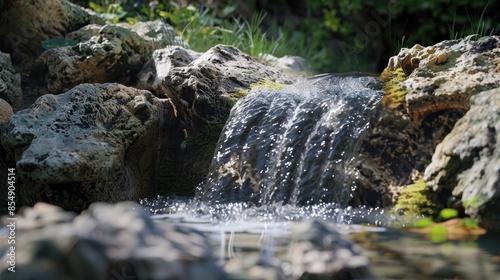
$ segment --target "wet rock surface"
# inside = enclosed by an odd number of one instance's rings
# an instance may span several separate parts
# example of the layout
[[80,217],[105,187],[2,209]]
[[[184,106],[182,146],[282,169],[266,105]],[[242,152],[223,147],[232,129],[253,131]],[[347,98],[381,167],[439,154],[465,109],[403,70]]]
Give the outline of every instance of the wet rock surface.
[[[176,114],[179,124],[177,131],[179,141],[171,148],[171,153],[176,155],[169,164],[169,169],[174,168],[179,170],[181,177],[190,178],[191,182],[187,183],[187,188],[191,189],[191,196],[193,188],[205,179],[222,129],[235,102],[249,91],[252,84],[268,81],[275,83],[288,84],[295,82],[297,78],[247,55],[232,46],[219,45],[212,48],[188,64],[172,68],[162,81],[162,88],[175,106]],[[173,65],[181,65],[186,62],[175,62],[175,55],[171,55],[174,59]],[[180,157],[184,160],[179,162]]]
[[429,186],[438,193],[447,192],[462,202],[465,208],[465,213],[473,217],[481,219],[483,225],[490,229],[500,230],[500,207],[498,203],[500,195],[500,88],[478,93],[470,99],[471,107],[464,117],[460,119],[452,130],[437,147],[430,164],[426,169],[424,178]]
[[311,220],[297,225],[292,228],[291,262],[293,279],[374,279],[368,267],[368,259],[362,255],[360,247],[345,236],[341,234],[332,226],[318,220]]
[[6,270],[6,255],[2,260],[0,278],[7,279],[139,279],[228,279],[222,269],[216,265],[212,257],[212,249],[206,237],[196,230],[181,226],[155,224],[145,212],[134,208],[133,203],[122,203],[115,205],[97,203],[92,205],[78,216],[54,206],[39,202],[32,208],[25,209],[18,219],[19,226],[17,230],[18,238],[23,240],[17,246],[17,256],[16,274]]
[[57,95],[44,95],[28,109],[19,112],[10,119],[1,142],[11,166],[16,166],[21,179],[18,185],[20,191],[18,195],[23,205],[32,205],[38,201],[50,202],[68,209],[79,211],[85,209],[92,201],[109,201],[114,202],[148,197],[155,185],[155,177],[166,137],[165,129],[173,114],[169,103],[156,98],[149,92],[126,87],[118,84],[107,84],[97,85],[83,84],[63,94]]

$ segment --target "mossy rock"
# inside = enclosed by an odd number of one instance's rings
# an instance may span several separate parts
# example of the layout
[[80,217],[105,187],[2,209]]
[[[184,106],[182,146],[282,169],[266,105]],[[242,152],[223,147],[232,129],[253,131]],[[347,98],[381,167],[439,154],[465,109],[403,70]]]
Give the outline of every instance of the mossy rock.
[[266,89],[271,91],[276,90],[281,90],[286,86],[288,85],[276,82],[269,80],[265,79],[258,82],[254,83],[250,85],[249,89],[238,89],[231,93],[230,94],[231,101],[233,102],[233,105],[241,98],[247,95],[251,90],[258,89]]
[[442,207],[435,201],[437,200],[435,195],[432,191],[426,184],[424,180],[421,179],[416,181],[412,184],[406,186],[401,193],[397,202],[394,208],[397,210],[402,210],[406,212],[418,215],[433,216],[437,215]]
[[402,68],[398,68],[394,70],[390,70],[389,68],[385,68],[380,77],[384,82],[385,82],[383,88],[385,92],[384,96],[381,101],[383,105],[389,108],[394,109],[400,109],[404,110],[406,107],[406,97],[407,91],[402,88],[399,83],[405,80],[407,76]]

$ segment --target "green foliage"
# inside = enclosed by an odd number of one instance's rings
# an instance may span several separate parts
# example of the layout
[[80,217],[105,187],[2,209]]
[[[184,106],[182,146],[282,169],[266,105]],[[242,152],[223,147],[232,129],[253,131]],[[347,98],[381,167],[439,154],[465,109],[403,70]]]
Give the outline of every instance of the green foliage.
[[434,224],[434,223],[431,218],[427,217],[423,218],[422,218],[416,221],[413,225],[414,228],[426,228]]
[[443,220],[447,220],[458,217],[458,211],[455,209],[449,208],[445,208],[440,211],[439,217],[443,219]]
[[464,218],[462,221],[463,226],[468,229],[473,229],[478,228],[479,221],[478,219],[470,218]]
[[435,201],[435,196],[431,190],[427,187],[426,183],[422,180],[418,180],[411,184],[406,186],[401,193],[397,202],[394,209],[400,209],[413,214],[429,216],[434,216],[439,207]]
[[89,6],[103,15],[109,22],[126,21],[133,24],[139,21],[162,19],[172,24],[194,50],[203,51],[217,44],[231,44],[254,56],[264,53],[270,53],[276,56],[297,55],[306,58],[316,72],[373,71],[378,72],[385,67],[388,57],[398,52],[400,48],[412,46],[417,43],[424,45],[431,45],[446,39],[462,38],[477,33],[476,39],[500,30],[500,24],[497,19],[499,6],[492,0],[480,0],[472,2],[464,0],[418,0],[412,1],[310,0],[294,2],[302,14],[298,19],[287,20],[295,11],[288,11],[281,6],[291,4],[284,0],[259,2],[260,9],[265,9],[275,5],[281,11],[265,17],[265,12],[256,9],[257,1],[225,0],[203,2],[191,0],[178,1],[156,0],[121,1],[117,0],[91,0]]
[[440,243],[446,241],[447,241],[447,229],[443,226],[435,226],[430,229],[429,235],[430,241],[436,243]]

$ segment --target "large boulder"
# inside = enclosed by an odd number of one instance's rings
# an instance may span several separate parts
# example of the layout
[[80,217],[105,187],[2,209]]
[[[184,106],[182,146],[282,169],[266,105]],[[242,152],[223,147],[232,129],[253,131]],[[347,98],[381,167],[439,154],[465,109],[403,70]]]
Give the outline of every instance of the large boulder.
[[500,36],[493,36],[475,41],[467,39],[461,40],[444,41],[435,45],[427,47],[416,45],[409,49],[403,48],[399,54],[389,60],[387,71],[394,71],[401,68],[407,77],[398,85],[406,92],[405,99],[407,111],[415,122],[420,123],[428,116],[434,113],[450,109],[466,111],[470,106],[469,98],[476,93],[500,86]]
[[155,176],[167,135],[167,125],[173,116],[170,104],[153,96],[150,92],[127,87],[117,84],[82,84],[63,94],[42,96],[28,109],[17,112],[10,120],[1,141],[10,165],[15,165],[20,176],[18,184],[19,196],[23,205],[32,205],[38,201],[49,202],[71,210],[82,210],[95,201],[108,201],[113,202],[140,198],[148,196],[156,184]]
[[432,159],[432,163],[426,168],[424,178],[433,191],[450,193],[464,204],[466,214],[476,218],[480,218],[483,225],[491,229],[500,230],[500,206],[499,202],[500,196],[500,87],[492,90],[481,92],[470,99],[471,107],[464,117],[457,122],[454,128],[437,147]]
[[[277,84],[290,84],[298,80],[297,78],[245,54],[232,46],[217,45],[189,63],[189,56],[194,59],[193,54],[188,54],[179,49],[169,55],[176,61],[167,64],[168,76],[164,70],[164,77],[161,84],[162,89],[170,99],[175,108],[179,124],[176,130],[177,138],[170,154],[175,155],[171,160],[168,170],[177,170],[181,177],[190,178],[190,182],[186,182],[185,189],[190,189],[191,196],[195,186],[206,178],[218,139],[232,107],[239,98],[243,96],[254,86],[272,86]],[[178,59],[178,55],[185,58]],[[176,67],[171,66],[180,65]]]
[[174,29],[160,20],[152,22],[142,22],[131,26],[127,24],[109,24],[101,27],[96,36],[89,36],[95,34],[96,26],[88,26],[78,33],[68,34],[69,38],[80,40],[85,40],[74,46],[60,47],[47,50],[35,61],[31,77],[46,85],[49,92],[56,94],[62,91],[68,90],[81,83],[93,83],[116,82],[132,85],[136,84],[137,75],[146,63],[151,62],[153,50],[172,45],[177,45],[188,47],[177,35]]
[[27,73],[31,70],[33,62],[43,51],[41,42],[48,39],[57,38],[63,38],[66,34],[79,29],[87,24],[94,23],[104,24],[104,22],[96,13],[73,4],[65,0],[49,0],[43,1],[21,0],[8,1],[0,12],[0,50],[11,54],[14,66],[18,72]]
[[[469,98],[480,92],[500,86],[500,55],[500,37],[492,36],[476,41],[467,39],[446,41],[427,47],[417,45],[409,49],[403,48],[398,55],[391,58],[381,77],[385,81],[384,88],[386,93],[381,103],[380,112],[373,117],[370,128],[361,149],[359,165],[359,177],[356,197],[365,198],[360,201],[352,201],[353,205],[366,204],[376,206],[390,206],[397,202],[402,190],[408,185],[413,185],[423,178],[425,169],[430,163],[436,147],[453,128],[455,124],[466,112],[470,106]],[[418,197],[433,197],[432,190],[428,188],[419,193]],[[442,208],[447,200],[446,195],[438,194]],[[416,204],[429,205],[428,201],[415,201]]]
[[222,269],[216,265],[208,238],[196,230],[180,226],[156,224],[144,211],[134,208],[133,203],[122,203],[115,205],[100,203],[93,204],[78,216],[54,206],[38,202],[34,207],[25,209],[17,219],[16,238],[23,241],[16,244],[16,253],[15,273],[9,271],[9,256],[4,254],[0,267],[0,278],[5,280],[24,279],[94,279],[98,280],[117,279],[228,279]]

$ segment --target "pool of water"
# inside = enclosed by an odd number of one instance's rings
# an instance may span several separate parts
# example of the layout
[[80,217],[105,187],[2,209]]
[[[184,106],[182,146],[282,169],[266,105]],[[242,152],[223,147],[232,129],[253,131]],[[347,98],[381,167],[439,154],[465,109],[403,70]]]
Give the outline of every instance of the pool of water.
[[500,279],[500,235],[488,234],[462,240],[443,240],[439,242],[433,242],[421,235],[409,231],[410,225],[422,217],[414,216],[404,216],[385,209],[373,208],[339,208],[337,204],[329,203],[300,207],[288,205],[273,204],[259,207],[249,206],[243,203],[230,203],[222,205],[209,205],[188,199],[168,198],[158,197],[154,199],[140,201],[138,205],[150,213],[155,222],[181,224],[204,232],[209,238],[214,249],[213,254],[221,266],[232,267],[235,262],[252,258],[277,259],[282,260],[281,267],[284,271],[290,268],[290,262],[291,228],[295,225],[310,219],[319,219],[333,225],[337,231],[351,239],[362,248],[362,254],[370,261],[370,271],[376,279]]

